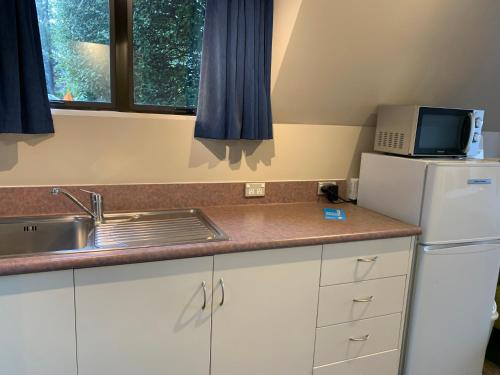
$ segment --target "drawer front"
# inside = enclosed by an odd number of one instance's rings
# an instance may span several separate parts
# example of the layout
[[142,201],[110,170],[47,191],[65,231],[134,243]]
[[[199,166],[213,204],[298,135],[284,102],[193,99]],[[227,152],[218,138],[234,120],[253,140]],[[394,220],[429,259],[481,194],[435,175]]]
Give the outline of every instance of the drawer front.
[[411,244],[411,237],[405,237],[403,238],[397,238],[324,245],[323,252],[321,279],[321,286],[330,285],[360,281],[407,274]]
[[393,350],[391,351],[372,355],[360,358],[349,360],[334,364],[314,368],[313,375],[397,375],[399,370],[399,360],[400,354],[399,350]]
[[319,305],[317,326],[319,327],[390,314],[402,311],[404,302],[406,276],[395,277],[344,284],[322,287],[320,289]]
[[316,340],[316,346],[314,361],[314,366],[321,366],[337,362],[390,350],[398,348],[399,336],[401,320],[401,314],[394,314],[385,316],[330,326],[317,329]]

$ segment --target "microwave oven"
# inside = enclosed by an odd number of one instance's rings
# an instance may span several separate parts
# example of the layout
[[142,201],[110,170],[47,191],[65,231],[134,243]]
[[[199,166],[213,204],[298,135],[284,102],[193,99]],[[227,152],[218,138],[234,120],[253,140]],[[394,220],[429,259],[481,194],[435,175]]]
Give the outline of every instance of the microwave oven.
[[374,150],[382,152],[410,156],[418,156],[435,157],[439,156],[450,157],[476,157],[482,153],[482,142],[481,138],[484,116],[484,111],[477,109],[462,109],[444,108],[414,105],[383,105],[378,108]]

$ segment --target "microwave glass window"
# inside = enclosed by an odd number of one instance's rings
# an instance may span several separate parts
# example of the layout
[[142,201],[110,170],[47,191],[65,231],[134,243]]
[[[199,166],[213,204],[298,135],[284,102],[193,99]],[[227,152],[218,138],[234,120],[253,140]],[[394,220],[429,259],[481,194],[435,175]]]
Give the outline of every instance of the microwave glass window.
[[432,149],[447,150],[460,148],[461,137],[465,120],[464,115],[447,115],[423,114],[422,116],[420,136],[418,145],[420,149]]

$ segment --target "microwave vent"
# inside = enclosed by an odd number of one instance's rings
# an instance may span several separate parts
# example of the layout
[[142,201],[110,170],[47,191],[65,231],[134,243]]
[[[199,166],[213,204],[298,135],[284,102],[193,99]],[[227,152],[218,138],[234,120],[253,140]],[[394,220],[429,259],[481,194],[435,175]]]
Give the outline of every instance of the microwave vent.
[[405,133],[391,132],[382,132],[377,132],[377,147],[385,147],[393,149],[403,149],[405,137]]

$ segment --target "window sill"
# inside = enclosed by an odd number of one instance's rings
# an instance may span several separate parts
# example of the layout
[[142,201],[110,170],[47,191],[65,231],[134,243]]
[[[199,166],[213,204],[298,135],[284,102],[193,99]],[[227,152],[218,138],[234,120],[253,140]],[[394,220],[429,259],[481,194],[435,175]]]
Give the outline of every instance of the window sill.
[[183,120],[193,122],[196,116],[185,115],[163,114],[150,113],[128,112],[109,111],[99,110],[85,110],[63,109],[56,109],[52,108],[51,112],[54,117],[88,117],[111,118],[143,119],[152,119],[175,120]]

